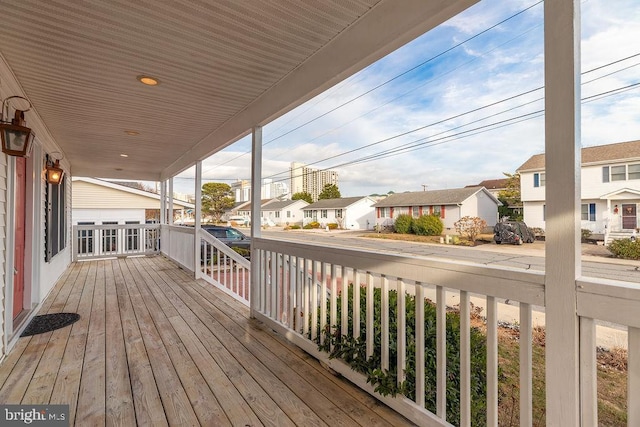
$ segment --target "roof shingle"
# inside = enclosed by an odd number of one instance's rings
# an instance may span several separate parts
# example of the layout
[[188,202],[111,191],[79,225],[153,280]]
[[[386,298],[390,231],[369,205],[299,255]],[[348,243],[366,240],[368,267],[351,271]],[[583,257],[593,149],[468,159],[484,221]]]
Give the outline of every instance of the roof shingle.
[[482,187],[469,187],[454,189],[409,192],[393,194],[375,204],[374,207],[392,207],[440,205],[449,205],[462,203],[465,200],[483,188]]

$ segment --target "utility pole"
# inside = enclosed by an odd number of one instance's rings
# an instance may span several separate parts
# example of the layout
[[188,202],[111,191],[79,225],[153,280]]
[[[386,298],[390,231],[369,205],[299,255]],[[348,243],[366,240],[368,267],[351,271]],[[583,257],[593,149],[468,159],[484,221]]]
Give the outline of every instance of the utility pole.
[[427,189],[428,185],[424,184],[422,184],[423,190],[423,191],[427,191]]

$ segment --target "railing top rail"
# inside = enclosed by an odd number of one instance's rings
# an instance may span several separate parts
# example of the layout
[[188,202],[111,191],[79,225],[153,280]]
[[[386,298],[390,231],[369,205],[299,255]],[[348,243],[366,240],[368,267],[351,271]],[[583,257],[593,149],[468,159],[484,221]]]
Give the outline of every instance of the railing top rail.
[[160,224],[97,224],[95,225],[73,225],[73,230],[102,230],[109,229],[107,230],[118,229],[160,229]]
[[250,261],[241,256],[230,247],[214,237],[209,233],[205,231],[201,230],[198,234],[198,238],[205,241],[213,246],[228,256],[236,262],[245,268],[250,269],[251,265]]
[[163,224],[162,227],[170,230],[174,232],[178,232],[188,234],[195,235],[195,229],[196,228],[182,225],[173,225]]
[[422,283],[436,285],[489,295],[544,307],[544,273],[537,271],[527,271],[501,266],[490,266],[455,260],[438,260],[417,256],[383,253],[364,250],[333,247],[329,250],[324,246],[259,238],[252,239],[254,249],[267,250],[347,267],[359,270]]

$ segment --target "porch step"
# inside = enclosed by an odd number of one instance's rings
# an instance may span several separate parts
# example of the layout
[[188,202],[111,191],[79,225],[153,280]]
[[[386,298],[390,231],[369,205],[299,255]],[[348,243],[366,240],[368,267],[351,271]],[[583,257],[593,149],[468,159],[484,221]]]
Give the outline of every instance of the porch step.
[[632,237],[634,233],[630,232],[610,232],[605,237],[605,246],[609,244],[611,241],[621,239],[628,239]]

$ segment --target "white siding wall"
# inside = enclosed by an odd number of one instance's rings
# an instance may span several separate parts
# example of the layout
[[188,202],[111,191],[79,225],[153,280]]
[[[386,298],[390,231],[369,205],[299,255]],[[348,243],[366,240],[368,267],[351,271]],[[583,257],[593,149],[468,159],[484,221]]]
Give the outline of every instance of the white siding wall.
[[472,196],[466,200],[461,207],[460,217],[468,216],[475,217],[479,217],[485,220],[488,226],[493,227],[496,223],[498,219],[498,212],[497,205],[489,195],[482,191]]
[[525,201],[523,204],[524,218],[524,222],[530,227],[539,227],[544,229],[545,227],[543,212],[544,201],[530,202]]
[[106,221],[116,221],[120,224],[125,224],[126,221],[137,221],[144,225],[145,221],[145,209],[83,209],[73,208],[73,224],[77,224],[80,222],[94,222],[96,225]]
[[376,219],[375,208],[372,207],[375,202],[372,200],[364,199],[343,210],[344,224],[344,228],[353,230],[364,229],[372,229]]
[[546,186],[534,187],[534,172],[526,172],[521,174],[520,178],[521,180],[521,199],[523,202],[528,201],[545,201],[545,190]]

